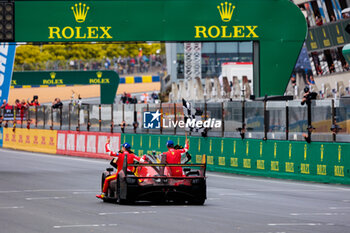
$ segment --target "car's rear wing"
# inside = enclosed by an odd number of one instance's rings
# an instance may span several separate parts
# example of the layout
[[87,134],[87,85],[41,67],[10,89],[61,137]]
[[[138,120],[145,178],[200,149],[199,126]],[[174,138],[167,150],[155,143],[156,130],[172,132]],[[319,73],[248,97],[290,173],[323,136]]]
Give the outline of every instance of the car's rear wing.
[[[139,164],[131,163],[127,163],[127,155],[125,155],[123,167],[124,173],[127,177],[127,167],[153,167],[158,170],[158,172],[160,176],[154,177],[136,177],[139,178],[143,179],[158,178],[162,178],[183,179],[205,178],[207,162],[206,155],[202,155],[202,163],[198,164],[169,164],[165,162],[166,160],[166,155],[164,155],[163,154],[161,163],[137,163]],[[164,176],[164,168],[167,167],[185,167],[189,168],[194,167],[199,168],[199,171],[200,175],[198,176],[190,176],[186,177],[180,176]]]

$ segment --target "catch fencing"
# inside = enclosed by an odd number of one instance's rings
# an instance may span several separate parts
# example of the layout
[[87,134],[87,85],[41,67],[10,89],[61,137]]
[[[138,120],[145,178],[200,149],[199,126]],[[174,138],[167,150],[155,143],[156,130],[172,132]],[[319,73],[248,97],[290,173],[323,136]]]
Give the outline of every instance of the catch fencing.
[[[305,141],[303,134],[310,132],[312,141],[339,142],[350,142],[350,98],[333,100],[312,100],[309,112],[307,105],[301,105],[301,101],[238,101],[217,103],[211,102],[192,103],[194,108],[199,110],[202,121],[211,118],[222,121],[221,127],[210,129],[207,136],[212,137],[243,138],[250,139]],[[61,108],[55,109],[50,106],[45,105],[19,110],[13,108],[11,116],[11,110],[1,109],[3,118],[2,127],[30,128],[45,129],[121,133],[180,135],[185,135],[185,129],[168,123],[172,121],[179,121],[184,120],[183,108],[182,103],[163,103],[153,104],[116,104],[112,105],[76,104],[66,104]],[[143,127],[143,112],[154,112],[158,110],[162,113],[161,120],[161,127],[157,129],[147,129]],[[198,133],[190,132],[190,136],[202,136]]]

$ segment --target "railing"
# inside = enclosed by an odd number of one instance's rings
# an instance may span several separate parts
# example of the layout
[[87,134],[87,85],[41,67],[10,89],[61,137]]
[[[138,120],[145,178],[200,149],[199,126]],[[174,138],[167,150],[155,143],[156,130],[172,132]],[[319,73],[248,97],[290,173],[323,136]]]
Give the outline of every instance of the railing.
[[[198,108],[203,112],[201,116],[202,120],[213,118],[222,121],[222,127],[210,129],[207,136],[214,137],[227,137],[260,139],[295,140],[305,141],[305,133],[314,141],[327,141],[350,142],[350,99],[345,98],[336,100],[313,100],[310,105],[301,105],[301,101],[238,101],[218,103],[193,103],[193,108]],[[166,122],[184,120],[183,107],[181,103],[162,103],[158,104],[142,104],[90,105],[86,104],[78,105],[65,105],[61,108],[55,109],[46,105],[19,110],[13,110],[13,120],[7,120],[3,118],[9,116],[10,110],[1,109],[2,127],[50,129],[61,130],[69,130],[136,133],[154,134],[185,135],[185,129],[170,125]],[[154,112],[158,110],[162,113],[161,129],[144,129],[143,124],[143,113],[147,111]],[[202,136],[198,133],[190,132],[194,136]]]

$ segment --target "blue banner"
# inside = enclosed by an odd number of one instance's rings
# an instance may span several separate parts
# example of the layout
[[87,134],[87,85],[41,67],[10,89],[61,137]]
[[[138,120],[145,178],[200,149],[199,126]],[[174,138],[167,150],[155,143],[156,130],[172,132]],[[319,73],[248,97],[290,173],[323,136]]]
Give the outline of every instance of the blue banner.
[[[329,22],[329,18],[328,15],[325,14],[326,9],[327,11],[326,7],[324,10],[323,6],[324,2],[323,1],[325,0],[317,0],[317,3],[319,10],[323,23],[328,22]],[[327,19],[328,17],[328,21]]]
[[2,105],[4,99],[5,100],[8,101],[9,92],[11,83],[15,55],[16,45],[14,44],[4,43],[0,43],[0,100]]
[[310,62],[310,60],[308,54],[307,48],[304,45],[300,53],[296,64],[294,70],[295,73],[305,71],[305,69],[310,70],[312,69]]

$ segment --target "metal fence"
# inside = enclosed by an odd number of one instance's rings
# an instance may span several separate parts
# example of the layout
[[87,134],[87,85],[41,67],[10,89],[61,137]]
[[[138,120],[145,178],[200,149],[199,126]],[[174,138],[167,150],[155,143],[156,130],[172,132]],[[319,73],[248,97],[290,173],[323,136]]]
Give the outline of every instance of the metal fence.
[[[214,137],[226,137],[262,139],[293,140],[305,140],[305,133],[314,141],[327,141],[350,142],[350,99],[345,98],[336,100],[313,100],[310,106],[302,105],[300,101],[240,101],[217,103],[193,103],[193,108],[199,108],[202,112],[201,119],[215,118],[222,121],[222,127],[210,129],[207,136]],[[185,129],[169,124],[170,121],[183,121],[184,117],[182,103],[162,103],[158,104],[139,104],[93,105],[83,104],[79,106],[70,104],[54,110],[51,106],[38,106],[20,110],[14,109],[15,120],[10,121],[2,120],[1,127],[11,127],[65,130],[95,131],[177,135],[185,135]],[[143,124],[143,113],[147,111],[154,112],[158,110],[162,113],[161,129],[144,129]],[[200,136],[200,134],[191,132],[192,136]],[[5,109],[1,109],[3,118],[5,113]]]

